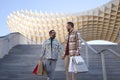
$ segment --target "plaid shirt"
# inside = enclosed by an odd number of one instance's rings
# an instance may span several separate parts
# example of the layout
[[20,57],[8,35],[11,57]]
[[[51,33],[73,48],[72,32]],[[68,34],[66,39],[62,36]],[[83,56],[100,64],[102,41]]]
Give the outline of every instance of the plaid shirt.
[[[70,33],[69,37],[69,41],[68,46],[69,44],[68,48],[69,46],[69,55],[72,56],[76,54],[77,53],[79,53],[79,49],[80,49],[82,41],[80,39],[80,33],[74,30]],[[65,50],[66,52],[66,48],[68,39],[68,35],[67,35],[65,43]],[[65,51],[63,55],[64,57],[65,55]]]
[[58,59],[58,55],[61,54],[62,54],[63,51],[62,46],[60,43],[57,39],[53,39],[52,44],[52,49],[51,46],[51,40],[49,39],[47,40],[42,44],[41,57],[44,56],[46,60],[47,59],[56,59],[57,60]]

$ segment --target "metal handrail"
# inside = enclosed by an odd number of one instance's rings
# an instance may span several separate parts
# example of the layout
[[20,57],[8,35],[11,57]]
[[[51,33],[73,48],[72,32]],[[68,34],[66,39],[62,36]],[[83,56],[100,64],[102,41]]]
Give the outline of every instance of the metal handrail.
[[105,63],[104,53],[102,52],[109,51],[113,53],[113,54],[119,57],[120,57],[120,54],[115,51],[111,49],[105,49],[101,50],[98,54],[101,54],[102,67],[103,75],[103,80],[107,80],[107,74],[106,70]]
[[115,51],[111,49],[104,49],[99,52],[97,53],[100,54],[106,51],[110,51],[111,52],[115,55],[119,57],[120,57],[120,54]]
[[[92,46],[88,45],[89,44],[85,42],[87,41],[83,41],[85,40],[80,37],[81,41],[85,44],[86,48],[86,62],[88,67],[89,67],[89,63],[88,56],[89,58],[88,53],[88,47],[95,53],[97,54],[98,53]],[[104,54],[101,54],[102,67],[103,76],[103,80],[107,80],[107,75],[106,71],[105,62]],[[104,50],[101,50],[102,53]],[[99,51],[99,53],[100,53],[100,52]]]
[[[100,52],[97,52],[91,45],[88,45],[88,43],[86,43],[86,41],[79,35],[79,38],[81,40],[81,42],[83,42],[85,45],[86,48],[85,49],[86,49],[86,61],[89,68],[89,61],[88,58],[89,56],[88,56],[88,48],[90,48],[94,53],[96,53],[96,54],[101,54],[101,62],[102,62],[102,72],[103,72],[103,80],[107,80],[107,72],[106,73],[105,58],[103,53],[104,51],[107,51],[107,50],[120,57],[120,54],[115,51],[111,49],[103,49],[103,50],[101,50]],[[102,53],[102,54],[101,53]]]
[[82,42],[88,47],[95,53],[97,54],[98,52],[90,45],[88,45],[88,44],[81,36],[79,37]]
[[90,45],[80,36],[80,33],[79,35],[79,39],[82,40],[80,41],[84,43],[86,48],[85,47],[86,51],[85,49],[86,53],[86,63],[89,68],[89,59],[88,52],[88,48],[90,48],[93,52],[97,54],[98,52]]
[[89,68],[89,66],[88,53],[88,46],[94,53],[99,54],[101,54],[101,59],[102,65],[103,79],[103,80],[107,80],[107,73],[105,63],[105,58],[103,52],[105,51],[109,51],[113,53],[115,55],[119,57],[120,57],[120,54],[115,51],[111,49],[104,49],[99,52],[98,52],[91,46],[87,44],[89,43],[85,43],[87,42],[80,36],[79,35],[80,40],[85,44],[86,48],[86,61]]

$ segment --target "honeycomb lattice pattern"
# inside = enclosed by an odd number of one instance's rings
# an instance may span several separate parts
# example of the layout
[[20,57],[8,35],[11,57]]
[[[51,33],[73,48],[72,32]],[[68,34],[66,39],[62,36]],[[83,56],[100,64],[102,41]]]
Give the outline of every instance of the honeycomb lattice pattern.
[[61,41],[62,42],[64,42],[65,35],[67,34],[66,27],[65,27],[67,22],[70,21],[74,22],[75,26],[75,29],[80,31],[80,32],[82,36],[86,41],[95,40],[105,40],[113,42],[118,43],[120,42],[119,39],[118,35],[120,26],[120,0],[111,0],[110,2],[106,4],[101,6],[102,7],[95,8],[95,9],[80,13],[72,14],[65,14],[59,13],[61,14],[55,13],[45,13],[34,11],[35,12],[24,10],[17,11],[10,14],[7,19],[7,24],[12,32],[19,32],[25,36],[26,37],[36,42],[36,43],[40,43],[49,37],[48,32],[52,29],[56,30],[57,34],[57,39]]

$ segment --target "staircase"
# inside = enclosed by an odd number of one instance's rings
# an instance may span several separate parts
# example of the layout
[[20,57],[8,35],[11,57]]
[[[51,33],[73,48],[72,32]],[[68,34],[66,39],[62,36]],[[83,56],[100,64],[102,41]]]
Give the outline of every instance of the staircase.
[[[10,50],[8,55],[7,55],[2,59],[0,59],[0,80],[46,80],[46,77],[38,76],[37,76],[33,74],[32,75],[32,71],[36,65],[39,59],[41,46],[39,45],[17,45]],[[99,54],[96,54],[89,50],[89,72],[85,73],[78,73],[77,78],[77,80],[103,80],[102,75],[101,59]],[[119,58],[108,52],[106,52],[105,55],[106,64],[108,80],[120,80],[120,58]],[[60,59],[60,56],[59,59],[57,63],[56,71],[55,80],[65,80],[65,74],[64,69],[63,60]],[[105,48],[110,48],[114,50],[119,53],[120,53],[120,46],[114,45],[94,45],[91,47],[93,47],[98,51],[99,51]],[[83,45],[81,51],[81,55],[86,61],[85,54],[85,48]]]

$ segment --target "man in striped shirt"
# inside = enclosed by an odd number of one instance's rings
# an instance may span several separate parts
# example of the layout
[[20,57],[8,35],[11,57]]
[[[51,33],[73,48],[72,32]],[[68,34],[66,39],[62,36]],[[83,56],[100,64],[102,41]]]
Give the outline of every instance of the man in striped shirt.
[[[62,54],[62,59],[64,59],[66,74],[66,80],[70,80],[69,77],[70,79],[70,75],[68,71],[68,69],[71,55],[72,56],[76,56],[80,55],[80,54],[79,50],[81,45],[80,46],[81,42],[80,37],[79,39],[80,33],[78,31],[74,30],[74,26],[73,22],[68,22],[66,27],[68,31],[68,34],[65,41],[65,50],[63,56]],[[72,73],[72,80],[76,80],[76,73]]]

